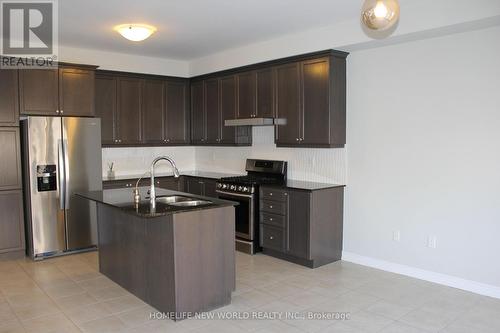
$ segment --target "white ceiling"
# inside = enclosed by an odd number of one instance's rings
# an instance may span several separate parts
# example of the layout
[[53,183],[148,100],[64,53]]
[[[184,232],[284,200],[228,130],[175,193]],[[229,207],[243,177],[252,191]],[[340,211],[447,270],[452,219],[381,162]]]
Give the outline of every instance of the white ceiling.
[[[227,49],[274,38],[291,33],[312,29],[358,18],[362,0],[140,0],[59,0],[59,22],[60,44],[67,46],[182,60],[190,60]],[[157,27],[158,31],[146,41],[138,43],[127,41],[113,30],[113,26],[124,23],[147,23]]]

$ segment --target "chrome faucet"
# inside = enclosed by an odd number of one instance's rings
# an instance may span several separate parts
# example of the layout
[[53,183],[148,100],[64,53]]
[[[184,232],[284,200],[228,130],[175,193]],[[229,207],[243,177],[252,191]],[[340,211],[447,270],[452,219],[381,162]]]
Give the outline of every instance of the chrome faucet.
[[151,177],[150,198],[150,204],[153,209],[156,207],[156,203],[155,182],[155,164],[161,160],[165,160],[168,161],[171,165],[173,169],[174,173],[174,177],[177,178],[179,177],[179,171],[176,166],[175,162],[169,157],[165,156],[161,156],[154,159],[151,165],[151,169],[150,171]]

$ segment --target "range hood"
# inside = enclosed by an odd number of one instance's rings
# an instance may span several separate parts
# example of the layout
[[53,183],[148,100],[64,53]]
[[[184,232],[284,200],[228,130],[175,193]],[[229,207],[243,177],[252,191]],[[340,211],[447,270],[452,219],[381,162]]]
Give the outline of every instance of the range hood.
[[264,126],[285,125],[286,123],[286,119],[270,118],[244,118],[242,119],[229,119],[224,122],[225,126]]

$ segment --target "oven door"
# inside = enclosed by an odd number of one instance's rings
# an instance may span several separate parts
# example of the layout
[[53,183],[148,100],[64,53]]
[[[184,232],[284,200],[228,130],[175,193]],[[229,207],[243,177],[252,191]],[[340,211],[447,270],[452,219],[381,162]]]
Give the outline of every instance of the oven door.
[[235,206],[235,232],[236,236],[242,238],[246,240],[253,241],[255,236],[254,229],[254,220],[255,204],[254,195],[248,194],[231,193],[217,190],[218,198],[226,200],[238,202],[239,206]]

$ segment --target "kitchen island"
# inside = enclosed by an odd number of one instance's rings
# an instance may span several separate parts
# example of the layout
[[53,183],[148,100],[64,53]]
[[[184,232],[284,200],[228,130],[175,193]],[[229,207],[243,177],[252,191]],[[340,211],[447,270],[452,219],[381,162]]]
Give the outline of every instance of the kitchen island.
[[[161,189],[156,190],[157,200],[155,209],[151,208],[150,202],[146,198],[149,187],[141,187],[139,190],[143,199],[138,205],[133,203],[132,189],[118,189],[77,193],[81,197],[97,202],[97,222],[100,272],[159,311],[177,319],[182,319],[199,312],[208,311],[229,304],[231,300],[231,293],[235,287],[235,223],[234,202],[198,196],[180,192]],[[193,200],[186,204],[175,203],[195,198],[199,205],[192,204]]]

